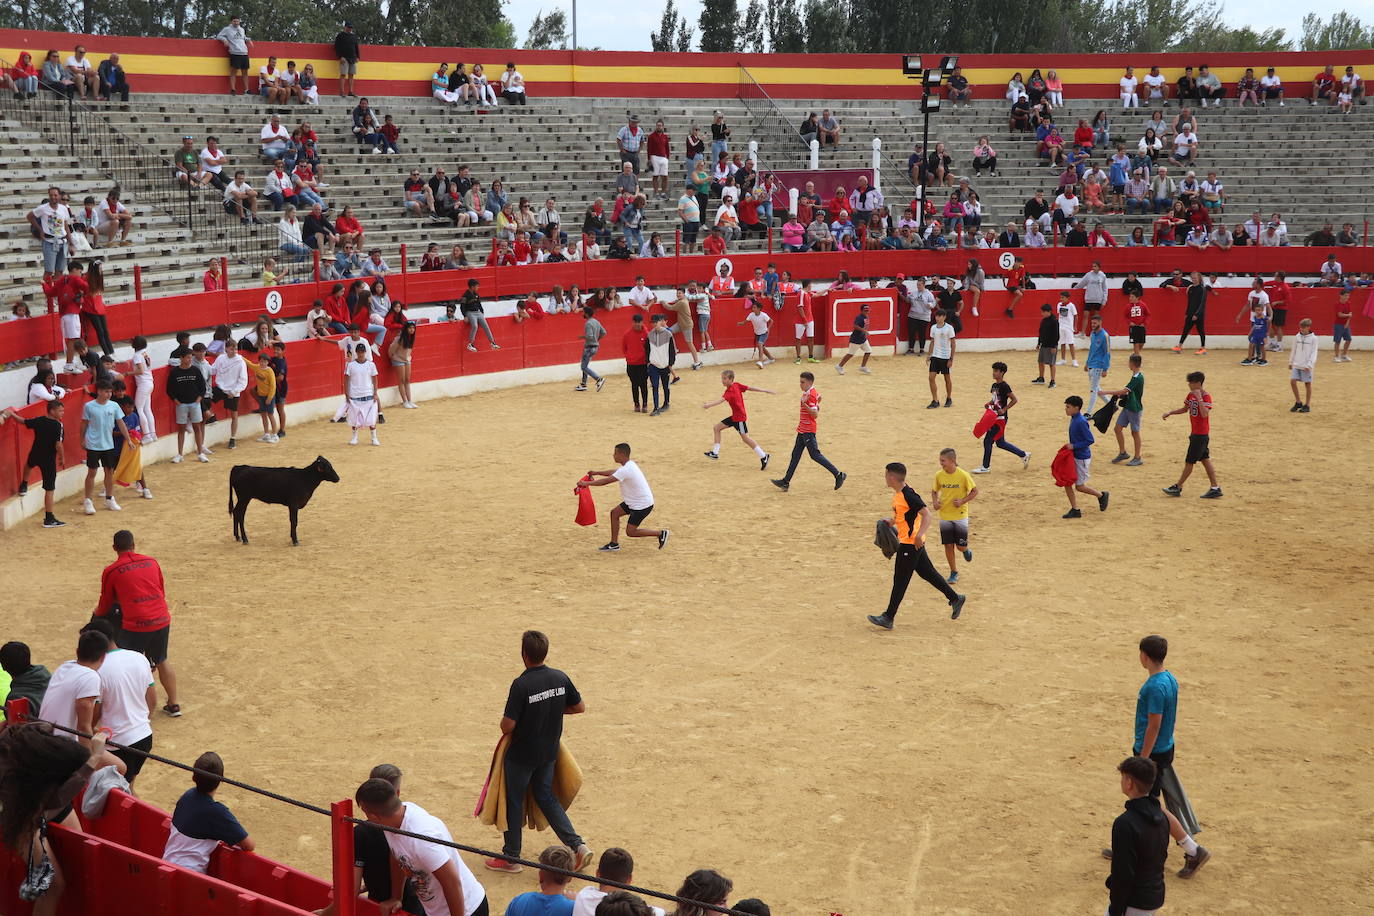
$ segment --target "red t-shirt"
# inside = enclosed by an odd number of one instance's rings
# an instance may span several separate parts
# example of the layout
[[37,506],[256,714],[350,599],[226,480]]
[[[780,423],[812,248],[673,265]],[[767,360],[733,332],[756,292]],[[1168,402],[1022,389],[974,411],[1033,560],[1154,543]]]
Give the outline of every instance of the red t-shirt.
[[512,251],[515,262],[519,263],[531,260],[531,247],[527,241],[516,239],[512,244]]
[[1269,294],[1271,302],[1271,306],[1275,308],[1282,307],[1286,307],[1292,292],[1291,286],[1285,282],[1272,282],[1264,283],[1263,289]]
[[809,291],[803,291],[800,296],[798,306],[800,310],[801,318],[801,322],[805,323],[809,323],[813,321],[812,301],[813,294]]
[[821,397],[818,391],[813,386],[803,394],[801,400],[799,422],[796,432],[803,433],[816,433],[818,417],[811,414],[808,408],[819,408]]
[[752,389],[748,386],[738,382],[734,382],[726,388],[722,396],[731,409],[731,419],[737,422],[747,421],[747,414],[744,402],[744,393]]
[[102,571],[100,600],[95,611],[95,616],[109,616],[116,601],[122,609],[123,629],[134,632],[147,632],[159,630],[170,625],[170,616],[165,597],[165,584],[160,566],[155,559],[129,551],[118,554],[118,559]]
[[1334,84],[1335,79],[1334,74],[1328,74],[1323,71],[1317,73],[1312,80],[1322,89],[1326,89],[1331,88]]
[[664,158],[670,158],[670,135],[665,131],[654,131],[649,134],[647,138],[647,147],[649,155]]
[[1150,311],[1142,298],[1133,303],[1128,303],[1125,312],[1129,325],[1144,327],[1149,317]]
[[331,320],[347,325],[352,320],[345,295],[326,296],[323,302],[323,308]]
[[747,225],[754,225],[759,222],[758,211],[759,206],[758,201],[751,198],[747,198],[740,202],[737,209],[740,222]]
[[1200,405],[1205,405],[1210,412],[1212,405],[1212,399],[1209,393],[1202,391],[1190,391],[1185,400],[1185,406],[1188,410],[1191,427],[1191,433],[1195,435],[1208,435],[1210,430],[1210,416],[1204,416],[1200,414]]
[[798,199],[797,212],[798,221],[804,225],[811,222],[813,215],[813,204],[805,194],[801,194]]
[[353,217],[339,216],[335,222],[336,229],[339,233],[354,234],[362,232],[362,227],[358,220]]
[[648,331],[642,327],[637,331],[632,327],[624,333],[622,340],[623,353],[627,365],[647,365],[647,343]]
[[542,306],[537,299],[530,298],[523,301],[522,306],[527,313],[534,319],[542,319],[546,313]]
[[703,244],[703,252],[710,255],[721,255],[725,253],[726,249],[724,238],[719,236],[707,237]]
[[1349,324],[1353,314],[1353,309],[1349,301],[1341,302],[1338,300],[1334,307],[1334,323],[1342,325]]
[[106,308],[103,299],[103,295],[99,293],[88,293],[82,298],[81,309],[84,313],[95,315],[106,315]]
[[61,279],[60,283],[57,287],[57,295],[60,315],[79,314],[81,310],[81,299],[85,294],[88,288],[87,281],[82,277],[69,274]]
[[1090,147],[1094,145],[1094,133],[1091,127],[1084,126],[1076,129],[1074,133],[1074,139],[1075,145],[1082,147]]
[[1023,267],[1021,268],[1014,268],[1008,272],[1005,283],[1008,290],[1021,288],[1024,284],[1027,274],[1027,270]]

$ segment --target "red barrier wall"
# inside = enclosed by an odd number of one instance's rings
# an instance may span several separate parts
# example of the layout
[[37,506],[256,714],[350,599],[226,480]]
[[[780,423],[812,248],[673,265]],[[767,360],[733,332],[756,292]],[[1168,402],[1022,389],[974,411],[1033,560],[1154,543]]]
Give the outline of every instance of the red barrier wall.
[[[600,286],[630,287],[641,273],[651,287],[669,287],[695,280],[704,283],[715,273],[716,258],[701,255],[627,261],[602,261],[434,272],[397,271],[387,279],[392,297],[413,304],[457,299],[469,279],[478,279],[485,298],[507,298],[535,292],[546,293],[553,285],[578,286],[585,292]],[[1327,249],[1295,246],[1280,248],[1252,248],[1202,252],[1180,248],[1073,248],[1017,249],[1032,276],[1080,275],[1098,260],[1106,272],[1118,276],[1132,270],[1143,276],[1166,274],[1175,269],[1248,275],[1284,270],[1293,275],[1317,274]],[[137,300],[108,306],[111,335],[124,341],[139,333],[152,337],[227,323],[250,322],[266,312],[268,294],[279,293],[282,304],[276,317],[304,317],[314,299],[326,296],[333,284],[309,282],[272,288],[248,288]],[[991,279],[1006,275],[997,260],[1005,251],[977,250],[968,252],[872,251],[818,254],[746,253],[729,255],[736,277],[748,277],[754,268],[773,264],[792,273],[795,280],[833,278],[843,269],[856,279],[927,275],[962,276],[969,259],[977,260]],[[0,364],[61,350],[56,316],[44,316],[0,323]],[[1338,253],[1347,272],[1374,272],[1374,248],[1341,249]]]

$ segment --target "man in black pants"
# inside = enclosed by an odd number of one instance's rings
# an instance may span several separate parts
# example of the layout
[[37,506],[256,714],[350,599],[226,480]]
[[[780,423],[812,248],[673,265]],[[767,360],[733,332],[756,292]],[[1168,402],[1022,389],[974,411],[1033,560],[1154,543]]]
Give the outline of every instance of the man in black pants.
[[1134,756],[1125,759],[1118,767],[1121,791],[1128,797],[1124,811],[1112,824],[1111,873],[1106,882],[1110,895],[1107,916],[1122,916],[1153,913],[1163,905],[1165,897],[1164,867],[1168,851],[1169,825],[1162,808],[1149,794],[1157,775],[1156,763],[1144,757]]
[[[504,833],[503,853],[512,858],[520,858],[525,799],[527,788],[558,838],[576,854],[574,870],[579,872],[592,861],[593,853],[577,833],[553,792],[554,770],[559,751],[564,716],[583,713],[587,707],[566,673],[545,666],[549,643],[547,635],[530,629],[521,636],[521,655],[525,670],[511,685],[500,730],[511,738],[504,759],[504,774],[507,797],[507,828]],[[490,858],[483,862],[489,870],[515,873],[522,867],[504,858]]]
[[791,480],[799,464],[803,450],[814,460],[834,476],[834,489],[838,490],[843,484],[847,475],[836,468],[819,450],[816,437],[821,396],[814,386],[814,374],[808,371],[800,373],[800,387],[803,392],[800,401],[800,417],[790,462],[784,478],[770,481],[786,493],[789,489]]
[[916,491],[906,484],[907,469],[903,464],[894,462],[886,465],[886,485],[893,490],[893,517],[890,521],[897,530],[899,546],[895,559],[892,590],[887,611],[881,615],[869,615],[867,619],[872,624],[888,630],[893,628],[895,615],[903,599],[913,574],[918,574],[946,597],[950,606],[952,620],[959,617],[967,596],[957,594],[936,570],[929,558],[924,545],[925,535],[930,523],[930,511]]
[[1196,329],[1199,339],[1200,348],[1196,351],[1198,355],[1206,355],[1205,311],[1207,299],[1213,288],[1205,283],[1199,271],[1192,271],[1190,282],[1186,289],[1187,301],[1184,324],[1178,343],[1173,349],[1174,352],[1180,352],[1190,330]]

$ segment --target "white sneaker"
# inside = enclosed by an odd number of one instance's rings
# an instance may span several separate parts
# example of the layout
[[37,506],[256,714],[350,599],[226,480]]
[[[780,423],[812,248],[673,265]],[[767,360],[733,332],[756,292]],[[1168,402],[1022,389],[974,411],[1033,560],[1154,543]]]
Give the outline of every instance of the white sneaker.
[[1279,107],[1285,107],[1285,103],[1283,100],[1279,100]]
[[157,441],[157,436],[154,434],[150,434],[143,437],[142,442],[146,444],[147,443],[152,443]]
[[201,463],[209,463],[210,459],[205,453],[197,453],[197,460]]
[[96,514],[92,499],[85,499],[83,502],[83,512],[87,515],[92,515]]
[[760,361],[756,361],[756,365],[759,369],[763,369],[765,366],[765,362],[761,360]]
[[990,472],[990,467],[980,466],[976,467],[972,470],[972,473],[977,474],[984,474]]
[[171,464],[179,464],[183,462],[183,455],[179,453],[171,460]]
[[419,405],[409,401],[407,401],[402,404],[403,408],[408,409],[416,409]]
[[275,434],[271,434],[268,438],[267,441],[274,444],[279,442],[279,436]]
[[152,500],[154,497],[150,489],[145,487],[141,492],[141,496],[146,500]]
[[844,367],[837,365],[834,367],[837,374],[842,376],[845,375]]
[[1338,363],[1344,362],[1343,361],[1343,359],[1339,356],[1335,356],[1337,357],[1333,357],[1333,362]]
[[200,450],[200,454],[206,455],[210,455],[214,454],[214,451],[208,447],[203,446]]
[[349,439],[348,445],[354,446],[358,444],[358,439],[356,431],[350,440]]
[[870,368],[861,366],[860,368],[860,372],[866,374],[872,374]]
[[378,437],[376,433],[374,432],[371,437],[371,444],[374,446],[380,446],[381,444]]
[[104,502],[107,510],[114,511],[122,511],[122,508],[113,497],[107,497]]
[[1056,361],[1055,365],[1060,366],[1065,365],[1065,360],[1061,358]]
[[264,434],[255,440],[257,441],[266,443],[270,441],[270,434]]
[[1079,362],[1077,359],[1073,359],[1075,360],[1072,360],[1072,366],[1075,367],[1079,367]]
[[67,374],[72,374],[78,371],[77,367],[71,363],[65,363],[63,371]]
[[1023,465],[1023,469],[1028,469],[1030,461],[1031,454],[1027,452],[1022,456]]

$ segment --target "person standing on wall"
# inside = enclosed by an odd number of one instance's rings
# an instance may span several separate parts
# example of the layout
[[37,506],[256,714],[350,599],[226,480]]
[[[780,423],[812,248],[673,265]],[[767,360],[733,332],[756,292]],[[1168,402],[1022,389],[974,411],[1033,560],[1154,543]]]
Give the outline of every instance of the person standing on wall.
[[[586,704],[568,675],[545,664],[549,647],[549,638],[540,631],[527,630],[521,636],[521,656],[525,669],[511,684],[500,728],[510,739],[503,763],[507,801],[507,828],[504,834],[503,853],[510,858],[520,857],[526,790],[530,791],[558,838],[576,854],[573,870],[579,872],[592,861],[593,852],[577,833],[553,792],[553,776],[562,733],[564,716],[585,713]],[[491,870],[514,873],[522,868],[506,858],[488,858],[483,863]]]
[[357,98],[354,85],[360,53],[360,41],[354,30],[352,22],[345,21],[341,32],[337,34],[334,40],[335,55],[338,60],[340,76],[339,83],[339,94],[341,98],[347,96]]
[[[247,38],[240,16],[234,16],[229,23],[214,37],[225,47],[228,56],[229,78],[229,90],[231,95],[247,94],[247,73],[249,66],[249,51],[252,41]],[[236,80],[239,86],[236,91]]]
[[102,571],[100,596],[93,613],[94,618],[110,617],[118,607],[120,613],[115,640],[119,648],[144,654],[152,668],[156,669],[167,697],[162,711],[172,717],[180,717],[181,709],[177,701],[176,675],[167,657],[170,628],[170,614],[166,599],[165,581],[159,563],[151,557],[135,553],[135,537],[128,529],[115,532],[112,546],[118,558]]

